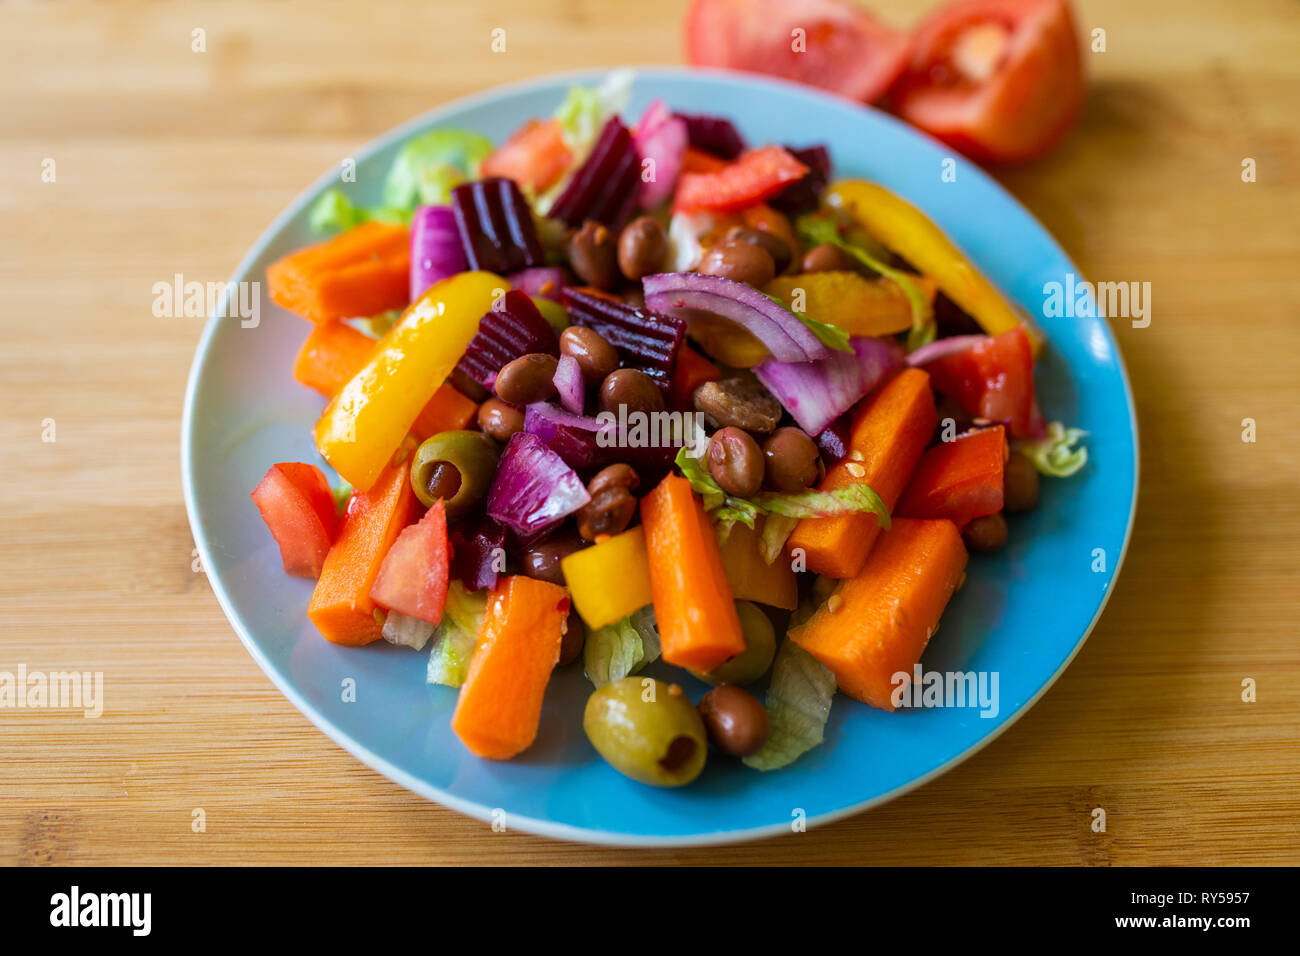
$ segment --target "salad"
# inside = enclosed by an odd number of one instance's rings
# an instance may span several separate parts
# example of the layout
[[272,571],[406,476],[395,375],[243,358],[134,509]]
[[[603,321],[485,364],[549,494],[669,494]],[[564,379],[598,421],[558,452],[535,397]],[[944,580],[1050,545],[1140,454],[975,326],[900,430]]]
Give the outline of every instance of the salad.
[[[656,100],[630,125],[623,119],[630,77],[617,73],[597,88],[574,88],[551,116],[534,118],[499,145],[471,131],[438,129],[413,138],[395,157],[378,206],[360,207],[337,188],[319,198],[310,219],[323,238],[267,268],[271,299],[310,323],[292,375],[327,399],[312,436],[324,463],[276,462],[250,495],[279,548],[285,572],[316,581],[306,614],[325,640],[354,647],[382,641],[425,654],[432,693],[458,695],[450,729],[474,755],[509,760],[536,740],[547,685],[556,667],[581,668],[593,686],[582,721],[591,745],[617,770],[648,785],[680,786],[698,777],[708,759],[738,759],[761,772],[782,768],[819,744],[836,692],[882,710],[896,709],[953,593],[962,585],[969,553],[1000,549],[1012,532],[1005,515],[1035,507],[1041,474],[1065,478],[1086,464],[1081,432],[1048,420],[1035,400],[1034,365],[1043,337],[921,212],[875,183],[835,178],[830,154],[821,144],[750,144],[726,117],[679,112]],[[713,688],[692,703],[687,673]]]

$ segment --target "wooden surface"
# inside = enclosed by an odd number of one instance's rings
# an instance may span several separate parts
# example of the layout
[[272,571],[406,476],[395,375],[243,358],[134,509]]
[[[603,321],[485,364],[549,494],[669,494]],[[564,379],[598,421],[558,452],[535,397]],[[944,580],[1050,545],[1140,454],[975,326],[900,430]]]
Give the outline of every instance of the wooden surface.
[[[1081,26],[1106,28],[1108,52],[1088,55],[1092,93],[1081,125],[1053,158],[999,177],[1055,234],[1091,279],[1151,281],[1154,317],[1149,328],[1115,327],[1136,391],[1143,443],[1139,518],[1126,566],[1105,616],[1072,667],[1027,717],[972,760],[911,795],[833,826],[753,844],[695,851],[614,851],[504,833],[424,801],[363,766],[328,740],[278,694],[236,639],[202,575],[194,573],[179,476],[179,413],[200,320],[153,318],[151,285],[174,275],[221,282],[274,215],[320,173],[376,134],[440,102],[505,81],[577,66],[679,61],[680,0],[357,3],[232,2],[0,4],[0,265],[3,323],[0,431],[6,486],[0,510],[0,668],[103,670],[106,687],[102,718],[48,710],[0,710],[0,863],[1089,863],[1300,863],[1297,736],[1300,725],[1300,497],[1297,493],[1300,164],[1300,5],[1280,0],[1082,2]],[[907,22],[909,3],[877,4],[895,24]],[[507,28],[507,54],[488,53],[489,32]],[[1258,182],[1241,182],[1242,158],[1257,160]],[[1095,806],[1108,811],[1106,833],[1090,831]],[[206,29],[206,53],[191,52],[192,29]],[[1246,677],[1258,682],[1258,702],[1240,701]],[[1245,417],[1257,421],[1257,443],[1240,440]],[[41,182],[44,158],[56,160],[56,182]],[[41,442],[45,418],[56,420],[56,442]],[[191,831],[194,808],[206,811],[206,832]]]

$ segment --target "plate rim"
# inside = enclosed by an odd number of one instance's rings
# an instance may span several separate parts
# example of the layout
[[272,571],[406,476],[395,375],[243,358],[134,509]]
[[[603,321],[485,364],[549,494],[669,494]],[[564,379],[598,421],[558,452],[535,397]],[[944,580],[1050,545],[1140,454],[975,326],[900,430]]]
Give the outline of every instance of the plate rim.
[[[492,810],[419,779],[355,741],[320,712],[270,663],[242,621],[223,582],[207,572],[215,566],[194,497],[193,466],[193,426],[199,380],[225,307],[219,302],[216,313],[206,320],[188,373],[182,412],[180,449],[182,485],[188,523],[208,582],[230,626],[273,686],[325,736],[365,765],[421,797],[482,822],[492,822]],[[1089,640],[1116,589],[1133,535],[1140,487],[1141,460],[1136,404],[1127,367],[1110,322],[1097,318],[1114,353],[1128,411],[1133,463],[1133,487],[1122,545],[1109,583],[1090,622],[1058,669],[1018,708],[989,733],[943,763],[897,787],[858,802],[807,818],[807,827],[826,825],[892,801],[930,782],[979,753],[1019,721],[1058,680]],[[846,106],[845,100],[817,89],[776,78],[718,69],[655,64],[626,67],[598,67],[547,73],[493,87],[450,100],[393,127],[366,142],[350,156],[359,163],[392,144],[434,124],[446,113],[473,109],[504,96],[563,82],[592,83],[617,70],[631,70],[638,81],[643,77],[710,78],[744,86],[770,87]],[[789,822],[688,835],[633,834],[584,827],[511,813],[508,818],[512,829],[554,840],[624,848],[663,848],[713,846],[756,841],[791,832]],[[226,289],[243,276],[296,215],[339,176],[334,167],[313,181],[272,219],[236,265]],[[974,162],[962,157],[963,174],[973,174],[1028,216],[1077,276],[1084,274],[1034,213]],[[941,143],[895,117],[871,106],[858,106],[882,120],[943,149]]]

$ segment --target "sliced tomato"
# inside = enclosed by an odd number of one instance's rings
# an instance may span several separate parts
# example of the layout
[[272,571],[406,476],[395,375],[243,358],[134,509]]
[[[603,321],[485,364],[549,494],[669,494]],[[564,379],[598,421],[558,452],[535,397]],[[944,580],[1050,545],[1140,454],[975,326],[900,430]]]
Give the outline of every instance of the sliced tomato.
[[483,177],[498,176],[512,179],[522,186],[529,186],[538,193],[544,192],[557,182],[573,162],[573,155],[564,140],[561,126],[557,120],[549,119],[544,121],[533,119],[526,123],[481,163],[480,171]]
[[1068,0],[960,0],[935,12],[919,26],[912,38],[911,59],[893,97],[902,118],[975,159],[996,162],[1024,161],[1043,154],[1065,135],[1080,113],[1085,90],[1079,40]]
[[881,98],[907,64],[908,38],[885,25],[853,0],[694,0],[685,20],[685,44],[689,63],[769,74],[824,89],[867,104]]
[[961,528],[970,521],[1002,510],[1004,502],[1004,467],[1008,450],[1003,426],[997,426],[967,433],[952,440],[940,442],[927,450],[920,460],[894,513],[897,517],[930,518],[948,518]]
[[327,480],[319,467],[302,463],[288,462],[273,465],[250,495],[279,548],[285,573],[312,578],[318,578],[339,525],[338,511]]
[[935,389],[958,403],[968,415],[1006,424],[1012,437],[1032,437],[1041,427],[1042,420],[1036,404],[1033,375],[1033,357],[1030,340],[1021,325],[993,337],[986,337],[964,351],[937,359],[925,366]]
[[684,173],[680,176],[674,200],[674,211],[690,212],[703,210],[720,211],[735,211],[759,203],[781,191],[785,186],[801,179],[809,169],[782,147],[770,145],[746,153],[716,172]]
[[443,499],[438,499],[419,522],[403,529],[385,557],[370,591],[370,598],[387,609],[433,624],[439,623],[446,601],[450,563],[450,552]]

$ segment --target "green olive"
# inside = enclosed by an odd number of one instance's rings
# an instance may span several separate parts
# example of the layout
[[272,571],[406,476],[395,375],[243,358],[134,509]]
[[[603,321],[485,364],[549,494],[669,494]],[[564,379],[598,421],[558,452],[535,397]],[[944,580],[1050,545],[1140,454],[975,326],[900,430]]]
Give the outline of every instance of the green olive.
[[707,732],[699,712],[677,685],[640,677],[627,677],[598,688],[588,699],[583,718],[584,731],[600,755],[618,771],[639,782],[662,787],[681,786],[695,779],[703,769],[707,754]]
[[542,296],[531,296],[532,300],[543,317],[557,333],[562,331],[570,325],[570,319],[566,310],[561,304],[549,298]]
[[416,451],[411,465],[410,478],[414,493],[425,506],[431,506],[439,498],[443,499],[448,519],[460,517],[476,509],[486,496],[495,473],[500,452],[499,447],[490,437],[481,432],[464,430],[437,433],[424,441]]
[[776,649],[776,640],[773,626],[767,615],[756,604],[746,601],[735,601],[736,607],[746,644],[745,651],[725,661],[707,673],[692,672],[696,677],[712,685],[729,684],[742,685],[752,683],[762,677],[771,665]]

